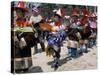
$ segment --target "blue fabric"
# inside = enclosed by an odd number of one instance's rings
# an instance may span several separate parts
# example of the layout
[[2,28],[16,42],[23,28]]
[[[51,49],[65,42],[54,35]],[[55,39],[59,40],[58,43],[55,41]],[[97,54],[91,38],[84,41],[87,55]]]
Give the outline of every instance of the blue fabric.
[[87,46],[85,44],[80,46],[80,50],[82,53],[87,51]]
[[91,46],[96,45],[96,40],[94,39],[90,39],[89,42],[89,47],[93,47]]
[[86,48],[83,48],[83,45],[80,46],[80,51],[83,53],[84,52]]
[[71,50],[71,57],[76,57],[77,55],[77,48],[70,48]]
[[49,45],[51,45],[55,44],[56,46],[60,46],[61,42],[65,39],[65,32],[59,32],[56,34],[51,34],[49,38],[47,40]]
[[71,54],[71,48],[68,48],[68,55],[70,58]]

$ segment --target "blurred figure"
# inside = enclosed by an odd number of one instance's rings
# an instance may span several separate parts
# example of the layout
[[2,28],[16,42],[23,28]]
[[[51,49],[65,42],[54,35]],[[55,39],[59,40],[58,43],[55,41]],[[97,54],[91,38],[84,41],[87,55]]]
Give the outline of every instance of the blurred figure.
[[77,42],[75,37],[71,35],[69,37],[67,48],[68,48],[69,56],[70,57],[76,58],[77,56],[77,54],[78,42]]
[[[41,46],[43,51],[45,50],[45,48],[43,38],[43,31],[40,27],[40,23],[43,23],[43,19],[41,15],[40,16],[38,8],[34,6],[32,9],[32,14],[30,18],[29,23],[32,24],[32,27],[36,34],[36,38],[35,42],[36,40],[38,44],[39,42]],[[34,53],[37,53],[37,45],[36,43],[35,49],[36,52]]]

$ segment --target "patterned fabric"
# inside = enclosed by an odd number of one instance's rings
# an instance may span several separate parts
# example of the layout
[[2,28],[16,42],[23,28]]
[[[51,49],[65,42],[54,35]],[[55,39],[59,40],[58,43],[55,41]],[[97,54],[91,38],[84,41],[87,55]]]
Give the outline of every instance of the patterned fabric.
[[61,43],[65,38],[65,32],[63,31],[59,31],[59,32],[55,34],[51,34],[48,39],[49,40],[47,40],[49,45],[54,45],[54,44],[58,46],[59,47]]

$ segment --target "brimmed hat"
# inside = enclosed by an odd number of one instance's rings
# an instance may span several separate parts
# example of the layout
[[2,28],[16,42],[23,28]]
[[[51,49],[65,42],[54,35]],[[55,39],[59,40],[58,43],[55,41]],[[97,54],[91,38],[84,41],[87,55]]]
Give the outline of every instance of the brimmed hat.
[[88,17],[87,11],[85,5],[82,9],[80,16],[84,16]]
[[57,11],[57,9],[54,9],[53,12],[56,13]]
[[74,17],[78,17],[79,15],[77,10],[75,6],[73,6],[72,13],[72,15],[70,16]]
[[64,17],[64,13],[63,9],[59,8],[57,11],[56,9],[52,11],[56,14],[54,15],[58,15],[60,17]]
[[18,10],[18,9],[23,11],[24,12],[28,12],[28,10],[29,9],[25,8],[25,2],[21,1],[19,1],[17,6],[12,6],[11,9],[14,10]]

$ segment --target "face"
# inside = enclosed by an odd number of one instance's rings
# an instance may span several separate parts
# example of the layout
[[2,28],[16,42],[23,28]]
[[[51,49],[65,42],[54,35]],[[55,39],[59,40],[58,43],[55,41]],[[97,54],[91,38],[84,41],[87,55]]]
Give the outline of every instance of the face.
[[55,16],[54,19],[54,21],[59,21],[60,20],[58,16]]
[[32,14],[35,16],[39,15],[38,14],[38,12],[32,11]]
[[17,18],[19,18],[23,17],[23,12],[21,10],[17,10],[16,13]]

